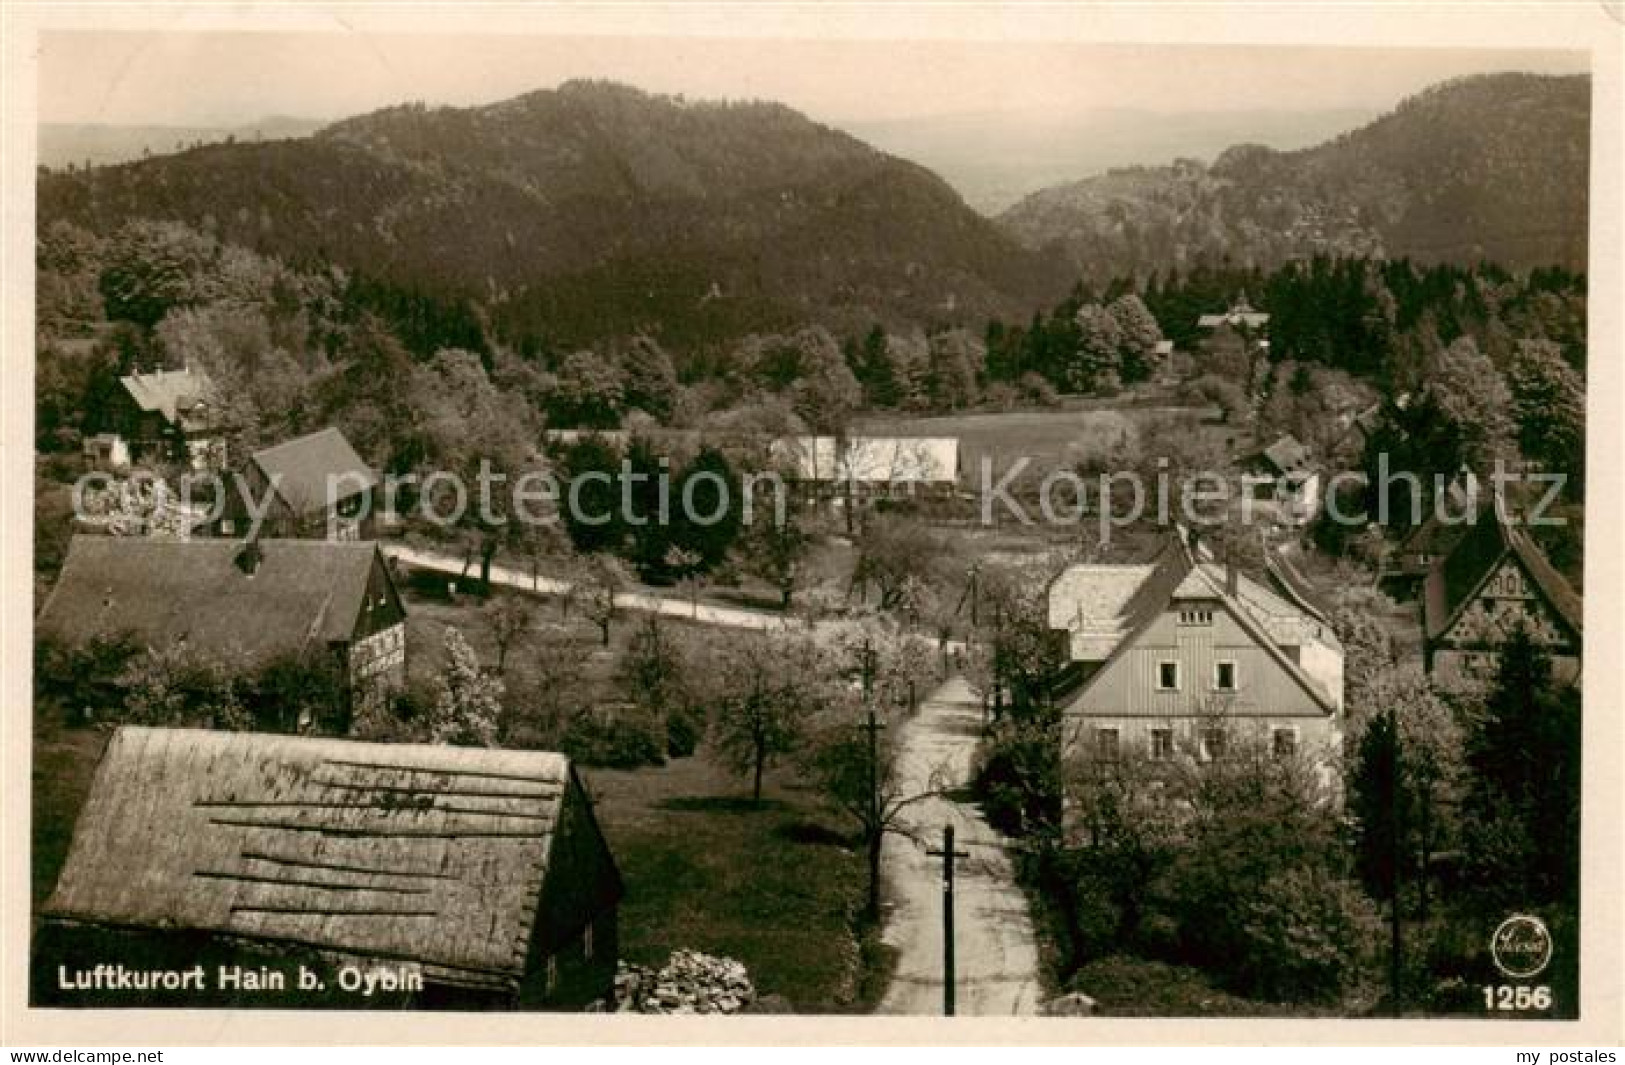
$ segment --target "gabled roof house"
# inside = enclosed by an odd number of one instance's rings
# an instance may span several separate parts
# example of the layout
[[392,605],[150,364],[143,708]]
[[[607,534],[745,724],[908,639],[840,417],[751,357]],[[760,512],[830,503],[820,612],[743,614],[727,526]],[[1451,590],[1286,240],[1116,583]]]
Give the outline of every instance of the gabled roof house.
[[378,691],[404,684],[406,663],[405,609],[376,543],[285,540],[242,541],[215,539],[168,540],[81,535],[73,537],[61,572],[36,621],[36,635],[77,647],[95,638],[132,637],[141,647],[180,647],[232,665],[251,668],[282,657],[333,655],[359,690]]
[[[617,911],[623,885],[582,786],[567,758],[557,753],[378,743],[205,730],[122,727],[114,734],[101,760],[34,947],[37,1004],[117,1006],[233,1005],[278,1008],[570,1008],[601,998],[612,988],[617,961]],[[169,989],[97,989],[62,978],[99,965],[141,971],[202,969],[196,985]]]
[[1424,643],[1428,671],[1445,686],[1480,683],[1494,675],[1501,645],[1520,626],[1552,655],[1554,680],[1575,683],[1581,671],[1583,600],[1522,529],[1507,524],[1489,507],[1460,537],[1448,554],[1432,564],[1423,586]]
[[[375,527],[372,495],[380,480],[376,472],[367,465],[338,428],[330,427],[252,453],[242,471],[242,483],[233,493],[219,532],[223,535],[248,535],[252,512],[265,514],[258,533],[265,536],[331,538],[343,540],[370,539]],[[238,492],[243,488],[250,494],[245,501]]]
[[1278,754],[1330,755],[1340,741],[1343,703],[1343,650],[1329,624],[1314,613],[1215,559],[1175,534],[1151,562],[1135,565],[1075,565],[1058,575],[1049,588],[1049,625],[1064,637],[1072,682],[1059,696],[1068,756],[1148,758],[1152,760],[1219,757],[1228,743],[1241,738],[1268,744]]
[[188,368],[122,376],[113,414],[116,431],[127,440],[136,459],[178,457],[187,460],[195,469],[223,466],[225,459],[220,413],[213,383],[200,371]]

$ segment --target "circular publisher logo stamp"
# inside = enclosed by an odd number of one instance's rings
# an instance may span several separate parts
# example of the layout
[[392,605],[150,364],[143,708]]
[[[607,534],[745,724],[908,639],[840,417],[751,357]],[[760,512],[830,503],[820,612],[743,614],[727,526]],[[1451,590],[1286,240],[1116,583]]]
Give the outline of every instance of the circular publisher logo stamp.
[[1504,976],[1517,979],[1531,978],[1542,972],[1550,962],[1553,950],[1553,941],[1548,929],[1538,917],[1515,913],[1502,922],[1493,933],[1491,944],[1491,956],[1496,967]]

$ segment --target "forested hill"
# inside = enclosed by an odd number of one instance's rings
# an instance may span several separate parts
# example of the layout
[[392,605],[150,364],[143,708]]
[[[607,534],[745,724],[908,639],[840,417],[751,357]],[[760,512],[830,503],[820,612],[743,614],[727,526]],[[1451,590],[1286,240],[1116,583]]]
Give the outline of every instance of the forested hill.
[[1583,270],[1586,261],[1590,77],[1490,74],[1443,83],[1403,102],[1391,113],[1322,145],[1290,153],[1248,144],[1231,148],[1209,165],[1182,159],[1169,166],[1124,169],[1033,194],[999,217],[1003,228],[1030,248],[1051,248],[1087,278],[1224,263],[1267,268],[1307,254],[1377,255],[1467,264],[1487,259],[1512,268],[1556,265]]
[[846,330],[881,323],[975,321],[1022,314],[1059,296],[1069,283],[968,206],[937,176],[773,103],[691,103],[602,82],[574,82],[493,105],[466,109],[401,106],[341,122],[309,138],[209,146],[120,166],[44,175],[38,188],[41,225],[61,219],[105,235],[132,218],[177,220],[297,265],[335,264],[420,291],[471,299],[485,307],[498,331],[562,344],[642,331],[679,344],[816,321]]

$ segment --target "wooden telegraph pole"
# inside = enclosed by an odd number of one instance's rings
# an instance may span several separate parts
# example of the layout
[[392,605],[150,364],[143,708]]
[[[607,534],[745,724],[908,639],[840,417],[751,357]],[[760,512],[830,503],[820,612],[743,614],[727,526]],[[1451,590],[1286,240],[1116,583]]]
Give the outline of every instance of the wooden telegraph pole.
[[1401,836],[1404,816],[1403,803],[1402,750],[1397,713],[1390,707],[1386,712],[1391,740],[1391,755],[1389,763],[1388,797],[1390,801],[1389,862],[1391,870],[1389,978],[1393,1017],[1402,1016],[1402,974],[1403,956],[1402,933],[1402,894],[1401,873],[1405,850]]
[[870,920],[878,919],[880,912],[880,861],[884,830],[880,790],[879,751],[879,732],[886,727],[878,718],[873,691],[876,671],[876,655],[870,640],[866,638],[860,652],[860,667],[866,718],[862,727],[867,734],[866,768],[867,778],[867,819],[869,882],[867,909]]
[[955,1016],[955,945],[954,922],[954,863],[956,858],[969,857],[968,852],[954,849],[954,827],[945,824],[943,831],[943,843],[941,848],[927,848],[927,855],[943,857],[943,897],[944,901],[943,918],[944,940],[944,1016]]

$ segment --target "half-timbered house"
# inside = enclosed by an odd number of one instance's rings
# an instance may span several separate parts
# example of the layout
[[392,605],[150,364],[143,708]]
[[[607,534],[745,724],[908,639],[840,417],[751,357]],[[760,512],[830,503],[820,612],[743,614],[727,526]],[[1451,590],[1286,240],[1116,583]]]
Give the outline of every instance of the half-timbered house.
[[1581,598],[1522,529],[1505,524],[1490,507],[1465,533],[1446,556],[1435,561],[1426,578],[1423,599],[1426,662],[1429,673],[1445,687],[1480,684],[1492,678],[1499,662],[1499,649],[1519,627],[1552,656],[1554,681],[1575,683],[1581,668],[1583,610]]
[[370,698],[401,686],[407,673],[405,608],[376,543],[287,540],[157,539],[79,535],[72,540],[60,575],[35,622],[37,637],[79,647],[96,638],[131,637],[139,647],[180,648],[231,667],[249,670],[280,658],[335,662],[357,697]]

